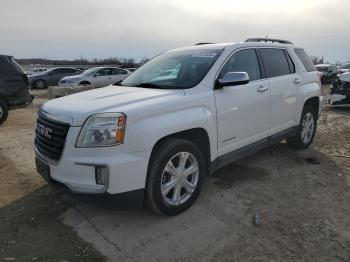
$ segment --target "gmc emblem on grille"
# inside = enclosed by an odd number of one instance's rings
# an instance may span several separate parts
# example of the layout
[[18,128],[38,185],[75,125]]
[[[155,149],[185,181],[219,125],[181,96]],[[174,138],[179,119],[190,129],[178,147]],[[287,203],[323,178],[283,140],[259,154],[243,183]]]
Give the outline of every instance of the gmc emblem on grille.
[[51,135],[50,135],[53,131],[52,129],[47,127],[43,125],[38,123],[37,126],[37,132],[47,138],[51,139]]

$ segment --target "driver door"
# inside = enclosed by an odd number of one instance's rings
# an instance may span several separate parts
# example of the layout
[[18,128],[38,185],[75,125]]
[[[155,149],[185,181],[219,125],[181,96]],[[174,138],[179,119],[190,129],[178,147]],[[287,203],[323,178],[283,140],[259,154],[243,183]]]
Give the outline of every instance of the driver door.
[[235,52],[226,63],[221,70],[218,78],[222,78],[227,72],[247,72],[249,76],[250,82],[244,85],[228,86],[218,89],[214,91],[217,108],[218,134],[218,155],[220,156],[258,141],[268,136],[270,125],[270,113],[271,107],[269,83],[262,77],[261,69],[255,49],[244,49]]

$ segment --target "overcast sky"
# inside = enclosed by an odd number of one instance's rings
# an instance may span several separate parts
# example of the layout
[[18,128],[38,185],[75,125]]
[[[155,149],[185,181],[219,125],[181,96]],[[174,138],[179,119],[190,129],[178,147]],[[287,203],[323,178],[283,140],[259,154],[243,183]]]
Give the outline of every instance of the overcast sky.
[[177,47],[191,45],[198,42],[238,42],[250,37],[265,37],[284,38],[304,47],[310,55],[325,56],[326,61],[350,61],[350,0],[223,0],[60,0],[0,0],[0,53],[13,55],[17,58],[30,58],[35,57],[61,59],[88,58],[125,57],[132,57],[139,59],[144,56],[151,57],[160,52]]

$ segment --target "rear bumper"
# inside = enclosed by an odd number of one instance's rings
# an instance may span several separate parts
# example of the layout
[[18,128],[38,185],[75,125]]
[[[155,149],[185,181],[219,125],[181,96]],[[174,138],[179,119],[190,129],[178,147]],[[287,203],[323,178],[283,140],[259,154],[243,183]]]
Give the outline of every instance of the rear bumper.
[[29,93],[28,89],[24,89],[19,92],[12,95],[9,99],[9,107],[12,108],[18,108],[28,106],[26,105],[31,104],[34,98],[34,96]]

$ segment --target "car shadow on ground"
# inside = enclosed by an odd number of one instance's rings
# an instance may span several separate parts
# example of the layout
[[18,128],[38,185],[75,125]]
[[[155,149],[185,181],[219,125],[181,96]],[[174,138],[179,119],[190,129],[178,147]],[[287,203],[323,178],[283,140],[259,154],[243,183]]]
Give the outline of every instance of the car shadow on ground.
[[[294,151],[281,143],[221,169],[206,179],[201,195],[193,207],[186,212],[176,217],[164,217],[154,214],[146,209],[124,211],[93,205],[52,189],[50,186],[45,186],[0,209],[0,258],[16,257],[20,261],[30,261],[34,256],[40,261],[50,261],[54,259],[73,261],[105,261],[104,257],[94,251],[91,245],[85,242],[92,243],[95,248],[112,261],[251,261],[301,261],[345,261],[349,259],[350,241],[350,206],[349,176],[332,159],[316,150]],[[69,226],[62,225],[61,220]],[[76,233],[83,239],[77,238]]]
[[350,243],[349,234],[350,219],[346,214],[350,213],[348,202],[350,201],[349,187],[350,183],[345,172],[329,157],[314,149],[303,151],[290,150],[284,142],[221,169],[212,176],[207,178],[201,195],[193,207],[186,212],[176,217],[163,217],[155,215],[147,210],[121,211],[101,208],[82,202],[75,203],[73,208],[69,209],[64,216],[64,222],[74,228],[82,238],[92,243],[109,258],[129,259],[139,261],[177,261],[181,260],[192,261],[208,261],[212,260],[229,261],[242,261],[259,259],[265,261],[294,261],[298,260],[313,261],[341,261],[349,258]]

